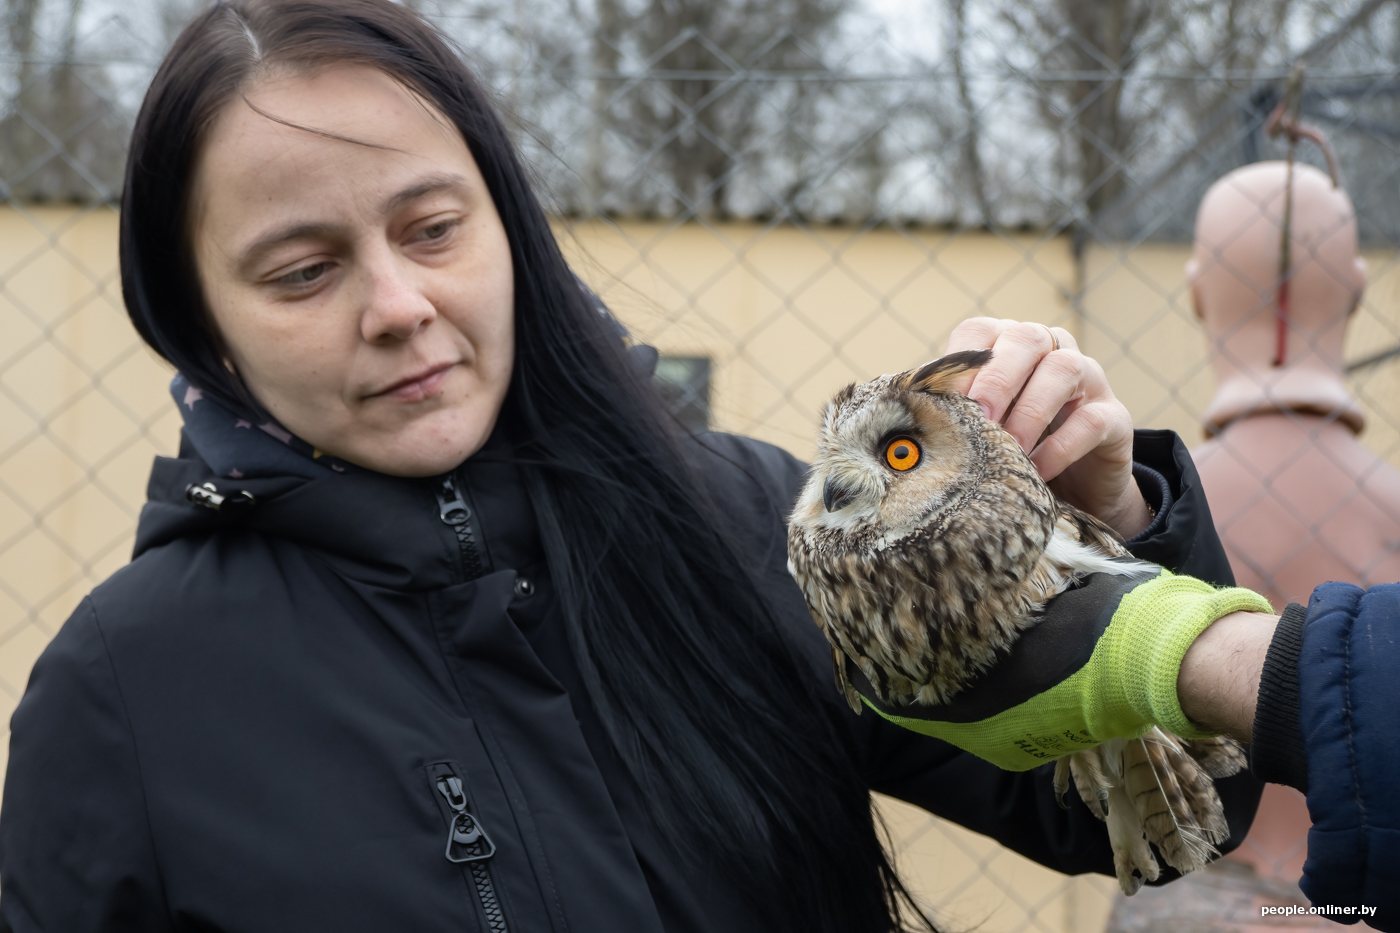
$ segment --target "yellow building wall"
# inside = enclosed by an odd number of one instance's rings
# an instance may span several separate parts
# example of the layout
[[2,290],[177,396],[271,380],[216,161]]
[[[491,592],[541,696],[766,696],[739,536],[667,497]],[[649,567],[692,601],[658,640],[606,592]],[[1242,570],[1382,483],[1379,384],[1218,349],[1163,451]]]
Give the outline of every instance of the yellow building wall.
[[[847,382],[907,368],[938,355],[956,322],[979,313],[1063,325],[1098,359],[1139,425],[1174,428],[1193,442],[1199,437],[1196,419],[1213,390],[1203,338],[1190,312],[1182,271],[1188,252],[1182,244],[1090,249],[1079,273],[1067,239],[1038,235],[694,223],[559,221],[561,243],[577,269],[636,336],[669,354],[712,358],[715,426],[760,437],[809,457],[815,416],[830,394]],[[117,215],[113,210],[0,207],[0,701],[0,722],[6,723],[37,655],[86,591],[127,561],[152,456],[175,449],[180,420],[165,390],[171,371],[138,341],[123,311],[116,263]],[[906,805],[882,801],[894,848],[912,887],[949,929],[1078,931],[1101,929],[1115,884],[1105,877],[1066,878]],[[1400,277],[1392,255],[1369,254],[1373,284],[1349,337],[1349,357],[1360,357],[1400,341]],[[1394,462],[1400,441],[1394,404],[1398,364],[1370,370],[1353,383],[1371,418],[1366,441]]]
[[111,209],[89,209],[0,208],[0,476],[0,718],[5,722],[22,691],[34,659],[84,594],[129,559],[134,529],[153,455],[174,450],[180,419],[164,390],[169,373],[138,340],[123,311],[116,267],[117,216]]

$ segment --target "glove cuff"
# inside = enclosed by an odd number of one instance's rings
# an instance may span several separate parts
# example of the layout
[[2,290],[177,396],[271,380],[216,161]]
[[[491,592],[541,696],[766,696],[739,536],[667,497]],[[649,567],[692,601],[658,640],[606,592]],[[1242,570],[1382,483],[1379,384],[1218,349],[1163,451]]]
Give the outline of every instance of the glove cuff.
[[1184,655],[1198,636],[1216,620],[1235,611],[1273,612],[1272,606],[1261,595],[1242,588],[1216,588],[1195,578],[1178,576],[1164,570],[1160,576],[1134,589],[1123,598],[1106,634],[1111,640],[1112,669],[1127,704],[1140,717],[1184,738],[1201,738],[1217,734],[1195,724],[1182,711],[1177,693],[1177,680]]

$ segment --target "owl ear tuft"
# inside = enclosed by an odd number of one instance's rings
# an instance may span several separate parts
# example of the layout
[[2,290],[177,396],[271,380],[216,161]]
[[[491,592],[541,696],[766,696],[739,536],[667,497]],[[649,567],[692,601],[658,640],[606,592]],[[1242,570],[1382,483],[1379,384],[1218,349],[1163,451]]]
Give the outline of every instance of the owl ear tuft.
[[956,351],[934,360],[909,373],[903,381],[905,388],[914,391],[922,391],[934,394],[949,394],[953,392],[952,383],[957,376],[967,371],[979,369],[992,359],[992,353],[990,349]]

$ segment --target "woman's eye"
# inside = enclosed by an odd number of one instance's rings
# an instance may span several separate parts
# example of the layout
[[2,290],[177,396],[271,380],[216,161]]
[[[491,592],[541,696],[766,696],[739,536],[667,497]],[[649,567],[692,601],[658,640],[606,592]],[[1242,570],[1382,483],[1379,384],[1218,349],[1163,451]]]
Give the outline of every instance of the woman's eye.
[[921,451],[917,443],[908,437],[900,437],[889,442],[885,451],[885,460],[892,469],[902,472],[911,469],[919,462]]
[[294,285],[303,285],[312,283],[324,275],[329,267],[329,263],[323,262],[298,269],[276,280],[279,284]]
[[430,241],[441,239],[451,232],[457,222],[449,220],[444,220],[424,228],[418,232],[416,238],[421,240]]

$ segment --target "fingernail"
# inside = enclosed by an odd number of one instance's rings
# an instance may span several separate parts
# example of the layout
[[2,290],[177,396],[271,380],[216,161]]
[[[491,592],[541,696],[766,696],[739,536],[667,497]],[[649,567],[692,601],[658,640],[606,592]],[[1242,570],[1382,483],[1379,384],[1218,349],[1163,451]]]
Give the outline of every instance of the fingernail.
[[979,406],[982,412],[982,416],[987,420],[991,420],[992,416],[991,408],[986,402],[978,401]]

